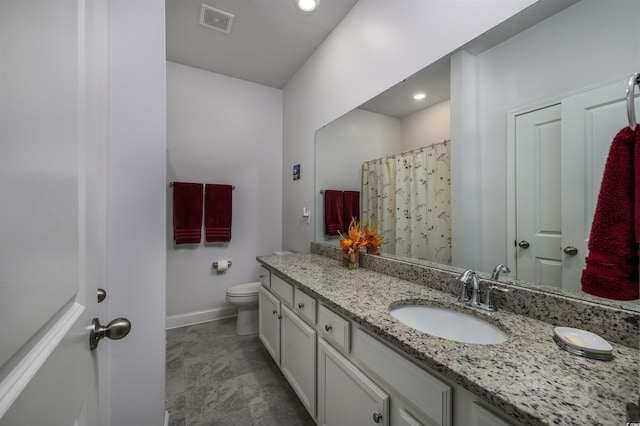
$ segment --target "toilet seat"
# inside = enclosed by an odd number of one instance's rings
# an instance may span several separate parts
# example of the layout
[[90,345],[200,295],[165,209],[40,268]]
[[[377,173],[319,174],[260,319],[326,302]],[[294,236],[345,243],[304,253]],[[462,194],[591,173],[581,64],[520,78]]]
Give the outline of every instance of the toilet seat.
[[227,289],[226,294],[235,298],[238,297],[254,297],[258,294],[261,283],[259,280],[258,282],[246,283],[233,286]]

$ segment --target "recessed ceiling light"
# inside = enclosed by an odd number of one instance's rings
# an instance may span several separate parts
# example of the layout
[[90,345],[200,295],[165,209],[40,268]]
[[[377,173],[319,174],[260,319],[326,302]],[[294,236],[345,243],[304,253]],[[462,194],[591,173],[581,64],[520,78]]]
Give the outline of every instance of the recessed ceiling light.
[[417,93],[412,97],[416,100],[421,100],[426,98],[426,93],[420,92],[422,93]]
[[319,7],[320,0],[294,0],[296,5],[301,11],[306,12],[311,12],[317,9],[318,5]]

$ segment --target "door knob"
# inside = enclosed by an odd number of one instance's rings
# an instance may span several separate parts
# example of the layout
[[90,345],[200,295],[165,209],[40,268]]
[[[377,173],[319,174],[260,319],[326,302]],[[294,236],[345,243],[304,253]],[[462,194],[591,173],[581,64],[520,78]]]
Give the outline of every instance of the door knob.
[[578,253],[578,249],[576,247],[572,246],[568,246],[564,249],[564,253],[568,255],[574,256]]
[[332,325],[330,324],[326,324],[325,327],[326,332],[330,332],[332,329]]
[[99,342],[102,338],[107,337],[112,340],[118,340],[123,338],[131,331],[131,324],[129,320],[124,318],[118,318],[113,320],[106,326],[101,325],[98,318],[94,318],[92,321],[92,325],[90,333],[90,349],[94,351],[97,347]]
[[107,294],[105,290],[101,288],[99,288],[98,287],[97,292],[98,303],[100,303],[106,298]]
[[374,423],[379,423],[383,416],[381,413],[373,413],[373,420],[376,422]]
[[518,245],[521,248],[526,249],[530,247],[530,243],[527,241],[523,240],[519,242]]

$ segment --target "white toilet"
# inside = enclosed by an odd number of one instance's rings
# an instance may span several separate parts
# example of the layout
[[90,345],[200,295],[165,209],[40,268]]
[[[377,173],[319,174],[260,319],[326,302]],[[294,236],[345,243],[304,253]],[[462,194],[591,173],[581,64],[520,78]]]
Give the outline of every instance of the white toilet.
[[[258,333],[259,329],[258,320],[259,290],[261,282],[256,282],[241,284],[231,287],[226,292],[226,301],[233,306],[238,307],[238,311],[236,325],[236,334],[241,335],[249,335]],[[275,255],[294,254],[290,251],[285,250],[273,252]]]
[[238,307],[238,311],[236,325],[236,334],[241,335],[249,335],[258,333],[258,306],[260,281],[243,284],[240,284],[229,288],[226,292],[226,301],[233,306]]

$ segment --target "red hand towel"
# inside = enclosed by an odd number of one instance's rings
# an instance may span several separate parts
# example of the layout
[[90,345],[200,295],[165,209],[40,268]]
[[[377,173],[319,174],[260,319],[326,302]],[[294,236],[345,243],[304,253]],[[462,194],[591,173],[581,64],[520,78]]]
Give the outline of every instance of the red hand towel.
[[343,219],[343,195],[342,191],[330,190],[325,190],[324,197],[324,205],[325,215],[324,219],[325,225],[325,234],[332,236],[338,235],[338,231],[343,231],[345,226]]
[[207,184],[205,187],[205,233],[207,242],[229,242],[231,238],[232,208],[232,186],[228,185],[223,185]]
[[193,244],[200,243],[201,239],[203,199],[203,185],[196,183],[183,183],[177,182],[173,184],[173,212],[174,238],[176,244]]
[[344,231],[348,233],[348,227],[352,219],[355,218],[359,223],[360,209],[360,191],[344,191],[343,196],[344,201],[343,214],[343,222],[345,227]]
[[[635,184],[635,235],[637,246],[637,255],[640,260],[640,125],[636,125],[635,130],[634,164]],[[638,276],[640,279],[640,261],[639,259],[638,270]]]
[[637,145],[637,133],[627,127],[619,132],[612,142],[604,173],[589,240],[589,254],[586,260],[586,267],[583,272],[581,281],[583,291],[596,296],[619,300],[633,300],[640,298],[639,283],[638,246],[636,240],[636,214],[640,201],[636,197],[636,183],[639,161],[634,159],[634,145]]

